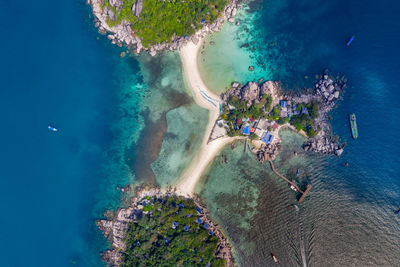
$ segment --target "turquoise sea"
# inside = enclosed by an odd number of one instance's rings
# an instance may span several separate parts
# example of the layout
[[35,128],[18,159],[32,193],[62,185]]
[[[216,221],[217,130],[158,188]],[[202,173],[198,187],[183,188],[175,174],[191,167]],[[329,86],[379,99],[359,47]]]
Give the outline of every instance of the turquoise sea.
[[[224,148],[230,163],[221,165],[217,159],[209,169],[198,189],[216,219],[233,242],[238,263],[243,266],[273,266],[269,253],[273,252],[284,266],[397,266],[400,262],[400,218],[392,212],[400,207],[399,152],[399,114],[400,86],[397,82],[400,64],[397,48],[400,44],[398,12],[400,5],[389,1],[281,1],[266,0],[250,2],[239,11],[240,25],[226,24],[221,32],[208,38],[217,41],[215,46],[205,45],[206,54],[198,59],[207,84],[214,90],[220,91],[235,79],[244,82],[261,78],[281,80],[290,91],[313,85],[315,75],[328,67],[333,75],[345,75],[349,81],[343,101],[332,114],[333,130],[349,143],[341,159],[304,153],[300,148],[302,138],[290,132],[282,132],[286,140],[275,166],[285,175],[293,176],[298,168],[302,171],[298,181],[313,183],[312,192],[302,205],[286,207],[296,203],[294,194],[264,165],[259,165],[251,155],[243,154],[242,145]],[[155,182],[164,186],[173,183],[193,156],[200,142],[207,120],[208,112],[195,105],[183,82],[178,53],[169,53],[153,58],[146,56],[120,58],[119,53],[125,49],[113,46],[94,29],[89,7],[82,1],[65,1],[57,2],[45,0],[40,2],[1,2],[0,20],[3,26],[0,102],[0,115],[2,119],[0,165],[1,176],[0,199],[3,206],[0,228],[1,243],[0,252],[2,266],[103,266],[98,253],[108,246],[93,222],[108,209],[114,209],[124,203],[124,195],[115,187],[138,182]],[[351,111],[357,114],[360,138],[356,141],[351,140],[347,117]],[[343,45],[353,33],[356,37],[350,48]],[[56,133],[47,130],[48,123],[60,130]],[[249,65],[255,65],[254,73],[247,70]],[[346,168],[342,165],[347,161],[351,164]]]
[[[397,18],[400,5],[394,2],[382,1],[279,1],[265,0],[248,2],[239,13],[240,25],[226,24],[222,30],[207,39],[203,54],[199,59],[200,68],[209,86],[218,92],[235,80],[243,83],[261,78],[281,81],[288,90],[298,90],[305,87],[311,87],[316,81],[315,77],[327,67],[333,76],[345,75],[349,81],[343,99],[331,114],[333,130],[347,145],[341,158],[304,153],[301,149],[302,138],[288,131],[280,133],[285,139],[282,151],[275,163],[276,168],[286,176],[295,178],[302,184],[311,182],[313,189],[302,205],[296,203],[294,194],[281,179],[275,176],[267,165],[259,165],[252,156],[243,153],[243,144],[232,150],[229,146],[222,153],[227,155],[229,163],[221,165],[217,159],[203,179],[204,186],[197,188],[210,208],[214,218],[224,227],[235,248],[235,254],[241,266],[271,266],[275,265],[269,254],[274,252],[283,266],[398,266],[400,262],[400,217],[393,212],[400,208],[400,163],[397,159],[400,145],[398,134],[400,127],[400,86],[396,80],[400,73],[400,58],[398,54],[400,22]],[[354,112],[357,116],[359,139],[354,141],[351,137],[347,114]],[[345,44],[352,34],[356,38],[349,48]],[[247,70],[250,65],[256,66],[253,72]],[[296,178],[297,169],[302,173]],[[349,168],[343,165],[349,161]]]
[[[169,53],[152,58],[147,55],[121,58],[119,53],[126,50],[113,45],[94,28],[90,7],[83,1],[42,1],[26,3],[2,2],[0,19],[3,24],[3,39],[0,45],[2,53],[0,103],[0,112],[2,120],[0,135],[1,144],[0,163],[1,177],[0,198],[3,208],[0,226],[1,243],[0,248],[1,266],[100,266],[105,265],[100,259],[100,252],[109,246],[95,225],[95,220],[103,217],[104,211],[124,205],[130,194],[123,194],[115,188],[132,183],[156,183],[166,186],[174,182],[193,156],[200,143],[209,112],[195,105],[184,85],[178,53]],[[56,134],[46,128],[50,124],[59,129]]]

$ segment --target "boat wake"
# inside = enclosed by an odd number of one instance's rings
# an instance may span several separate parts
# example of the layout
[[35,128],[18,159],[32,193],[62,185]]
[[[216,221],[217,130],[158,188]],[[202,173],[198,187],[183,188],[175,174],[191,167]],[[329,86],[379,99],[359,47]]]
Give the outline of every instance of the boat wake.
[[308,266],[306,253],[304,241],[304,234],[303,225],[300,214],[300,210],[298,206],[296,205],[295,204],[297,218],[299,219],[299,236],[300,250],[302,262],[302,266],[305,267],[307,267]]

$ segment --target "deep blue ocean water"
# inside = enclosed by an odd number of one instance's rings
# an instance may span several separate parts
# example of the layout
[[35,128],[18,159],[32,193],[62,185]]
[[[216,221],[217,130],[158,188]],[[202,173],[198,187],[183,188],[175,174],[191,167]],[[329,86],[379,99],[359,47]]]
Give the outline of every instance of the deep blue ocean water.
[[[0,200],[2,204],[2,213],[0,225],[0,254],[2,266],[94,266],[101,264],[99,251],[107,244],[94,225],[94,219],[100,217],[105,208],[115,207],[120,201],[120,195],[115,189],[115,185],[125,185],[131,177],[122,159],[124,146],[129,146],[130,138],[138,132],[137,113],[141,97],[139,88],[137,94],[125,94],[123,90],[140,80],[140,76],[135,75],[139,68],[135,60],[120,60],[118,47],[113,46],[97,33],[89,16],[90,8],[82,1],[61,1],[19,2],[1,1],[0,20],[3,26],[1,43],[0,100],[1,127],[0,136],[1,149],[0,156]],[[54,133],[47,129],[48,123],[58,128],[60,132]]]

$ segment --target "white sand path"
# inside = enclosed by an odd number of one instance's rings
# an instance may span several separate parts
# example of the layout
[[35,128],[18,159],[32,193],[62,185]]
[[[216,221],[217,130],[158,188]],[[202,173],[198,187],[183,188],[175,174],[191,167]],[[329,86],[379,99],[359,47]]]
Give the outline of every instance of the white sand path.
[[201,145],[196,155],[188,166],[187,166],[176,184],[176,192],[181,195],[188,196],[193,196],[196,185],[204,171],[219,151],[227,144],[233,141],[236,138],[225,137],[217,139],[208,143],[207,142],[216,120],[218,119],[221,101],[220,97],[209,91],[202,80],[197,64],[197,56],[202,43],[201,39],[196,46],[191,42],[181,49],[180,54],[184,72],[184,77],[189,88],[192,92],[195,102],[200,106],[209,110],[209,119]]

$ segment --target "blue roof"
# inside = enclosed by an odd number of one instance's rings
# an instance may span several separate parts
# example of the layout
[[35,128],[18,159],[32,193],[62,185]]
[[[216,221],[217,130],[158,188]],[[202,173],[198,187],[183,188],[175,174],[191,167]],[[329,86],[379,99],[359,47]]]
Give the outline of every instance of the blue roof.
[[286,100],[280,100],[280,105],[283,109],[284,108],[288,106],[288,101]]
[[205,229],[208,229],[209,227],[205,222],[203,226]]
[[174,221],[172,225],[172,228],[175,229],[178,225],[178,223]]
[[199,213],[203,212],[202,211],[199,207],[196,207],[196,211]]
[[250,126],[247,126],[243,128],[243,134],[248,135],[250,135]]
[[264,133],[264,134],[261,140],[265,143],[268,144],[270,144],[271,143],[273,139],[273,135],[272,135],[268,132]]
[[166,244],[170,243],[168,242],[170,241],[166,238],[164,238]]
[[300,111],[295,110],[293,113],[295,115],[300,115]]
[[308,111],[307,107],[302,107],[301,112],[303,114],[307,114],[308,115],[309,114]]
[[175,208],[177,206],[175,202],[172,202],[172,206]]
[[213,233],[210,229],[208,233],[210,234],[208,235],[213,235]]
[[202,19],[201,22],[204,23],[205,21],[205,19]]
[[196,221],[196,223],[200,223],[198,224],[202,223],[202,220],[199,218],[197,218]]
[[184,229],[184,231],[188,231],[189,230],[189,226],[185,226]]
[[182,203],[180,203],[179,206],[180,208],[184,208],[184,204]]

